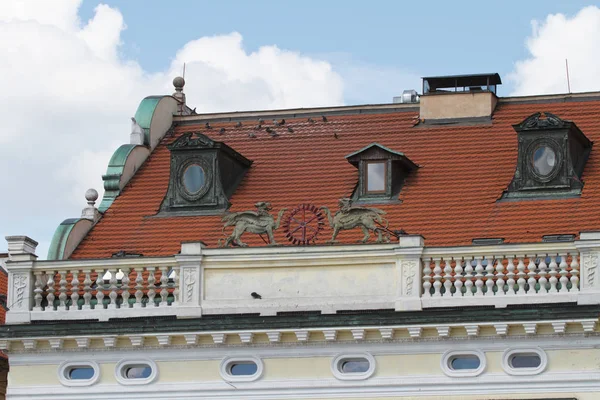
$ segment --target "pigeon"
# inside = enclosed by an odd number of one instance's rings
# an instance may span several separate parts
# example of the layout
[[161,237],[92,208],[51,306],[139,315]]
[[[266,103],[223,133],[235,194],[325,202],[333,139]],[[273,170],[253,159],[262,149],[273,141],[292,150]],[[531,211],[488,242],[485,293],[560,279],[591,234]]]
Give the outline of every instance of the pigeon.
[[212,129],[212,127],[209,122],[206,122],[205,124],[205,128],[208,129]]
[[287,132],[293,133],[294,131],[292,127],[290,126],[288,126],[287,130],[289,131]]
[[261,126],[264,122],[264,119],[260,118],[258,121],[258,122]]
[[322,116],[323,123],[324,122],[328,122],[328,118],[327,120],[326,116]]
[[274,131],[269,127],[267,127],[266,130],[267,133],[270,133]]
[[238,121],[235,125],[236,128],[240,128],[242,126],[242,122],[240,121]]
[[248,136],[251,138],[256,138],[256,137],[255,133],[251,131],[252,132],[249,132]]
[[254,299],[262,299],[262,296],[255,292],[252,292],[251,295]]
[[338,137],[337,133],[334,133],[334,138],[337,139],[338,139]]
[[227,130],[223,127],[224,128],[221,128],[219,132],[220,134],[224,134],[226,131]]
[[309,117],[307,121],[307,122],[312,123],[316,122],[311,118]]
[[278,126],[280,125],[279,121],[274,119],[273,122],[274,126]]

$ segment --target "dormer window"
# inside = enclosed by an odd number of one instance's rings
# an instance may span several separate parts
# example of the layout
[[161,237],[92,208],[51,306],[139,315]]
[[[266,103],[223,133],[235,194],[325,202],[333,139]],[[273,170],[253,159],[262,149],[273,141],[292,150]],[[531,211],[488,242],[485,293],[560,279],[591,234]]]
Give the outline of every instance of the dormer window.
[[370,194],[378,194],[385,193],[387,188],[387,161],[372,161],[370,162],[366,162],[366,170],[365,177],[366,185],[365,193]]
[[359,174],[359,180],[353,195],[352,200],[359,202],[370,202],[374,203],[396,199],[406,178],[411,171],[418,166],[411,161],[402,153],[390,149],[377,143],[373,143],[345,157],[351,164],[358,168]]
[[581,195],[583,184],[581,178],[585,164],[590,153],[592,144],[589,140],[573,122],[564,120],[550,113],[535,113],[519,124],[513,126],[518,136],[518,154],[517,167],[512,181],[503,195],[503,199],[536,198],[561,198]]
[[169,187],[161,208],[161,213],[172,213],[189,215],[219,214],[230,206],[229,199],[241,181],[252,162],[224,143],[214,141],[200,133],[186,133],[171,144],[167,146],[171,153],[171,170]]

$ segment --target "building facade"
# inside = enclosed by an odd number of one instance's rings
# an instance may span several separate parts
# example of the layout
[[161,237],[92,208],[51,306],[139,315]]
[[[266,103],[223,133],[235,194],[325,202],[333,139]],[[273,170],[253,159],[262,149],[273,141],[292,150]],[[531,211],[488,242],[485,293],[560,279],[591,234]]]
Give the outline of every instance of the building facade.
[[597,325],[600,308],[600,283],[596,275],[600,259],[600,160],[592,143],[600,137],[598,93],[502,98],[495,94],[501,78],[496,74],[478,75],[424,78],[423,93],[405,92],[400,103],[308,109],[197,114],[186,105],[183,78],[176,78],[174,95],[145,97],[134,116],[129,142],[116,150],[103,177],[105,193],[99,202],[97,191],[89,190],[81,217],[64,220],[57,229],[46,261],[37,258],[35,240],[25,236],[8,236],[8,324],[0,329],[0,348],[10,356],[8,399],[196,399],[324,399],[328,398],[399,399],[600,399],[600,338]]

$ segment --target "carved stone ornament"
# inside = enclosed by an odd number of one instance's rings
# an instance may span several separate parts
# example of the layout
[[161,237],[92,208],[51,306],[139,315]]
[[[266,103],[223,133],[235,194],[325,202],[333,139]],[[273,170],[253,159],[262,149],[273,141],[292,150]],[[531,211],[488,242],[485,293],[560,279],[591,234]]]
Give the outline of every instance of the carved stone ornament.
[[193,137],[193,133],[188,133],[183,135],[167,147],[170,149],[193,148],[199,148],[197,147],[206,148],[210,148],[214,146],[214,141],[205,136],[201,134],[197,134],[196,137]]
[[226,239],[222,245],[224,247],[235,245],[243,247],[247,247],[246,243],[242,242],[241,237],[245,232],[255,233],[260,235],[265,233],[268,237],[268,245],[272,246],[277,244],[274,238],[273,231],[279,228],[282,215],[287,210],[284,208],[280,209],[276,222],[273,216],[268,212],[272,210],[270,202],[257,202],[255,205],[257,211],[250,211],[229,213],[221,219],[224,223],[223,230],[223,234],[228,226],[233,226],[233,232]]
[[405,278],[404,285],[404,294],[407,296],[412,296],[413,294],[414,282],[417,270],[417,261],[402,261],[402,273]]
[[352,206],[352,200],[348,198],[343,198],[338,201],[339,209],[333,217],[330,211],[326,206],[321,207],[327,216],[330,225],[333,230],[333,234],[331,240],[327,243],[337,243],[336,238],[341,230],[347,230],[356,228],[360,228],[363,232],[364,236],[361,242],[366,243],[370,237],[369,230],[378,235],[377,243],[389,242],[389,236],[383,234],[388,225],[388,221],[382,216],[386,212],[376,208]]
[[552,113],[546,112],[543,113],[546,118],[540,118],[542,113],[538,112],[531,115],[518,125],[519,128],[524,129],[536,129],[553,127],[560,128],[565,126],[565,122],[560,118]]
[[585,257],[584,265],[587,283],[587,287],[595,287],[595,277],[599,259],[599,253],[595,252],[591,252],[591,253]]
[[15,274],[13,280],[14,289],[16,294],[14,302],[14,306],[17,308],[21,308],[23,303],[25,290],[27,286],[27,278],[25,274]]

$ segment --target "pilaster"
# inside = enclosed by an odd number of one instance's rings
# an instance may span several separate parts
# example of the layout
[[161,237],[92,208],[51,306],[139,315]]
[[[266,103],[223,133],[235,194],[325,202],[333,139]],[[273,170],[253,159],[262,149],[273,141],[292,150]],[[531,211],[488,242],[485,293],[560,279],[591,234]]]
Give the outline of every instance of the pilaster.
[[580,288],[580,293],[578,297],[578,304],[600,304],[600,232],[581,232],[579,240],[575,241],[575,245],[579,251],[580,257],[580,274],[579,278]]
[[424,240],[422,236],[416,235],[401,236],[399,242],[399,246],[395,251],[397,256],[396,265],[396,270],[398,286],[397,291],[397,298],[395,304],[396,311],[413,311],[422,309],[421,300],[421,276],[422,272],[421,259],[424,247]]
[[34,262],[37,258],[35,251],[38,243],[32,239],[26,236],[7,236],[9,258],[5,265],[8,272],[8,294],[7,305],[9,310],[6,315],[6,324],[30,323],[31,319],[30,312],[33,302],[33,291],[34,281],[32,271]]
[[180,278],[180,285],[179,306],[189,308],[197,308],[197,316],[202,316],[202,295],[201,290],[202,286],[202,257],[203,259],[202,250],[204,246],[201,242],[183,242],[180,254],[175,257],[180,269],[179,280]]

